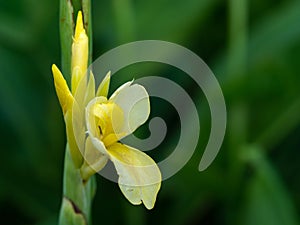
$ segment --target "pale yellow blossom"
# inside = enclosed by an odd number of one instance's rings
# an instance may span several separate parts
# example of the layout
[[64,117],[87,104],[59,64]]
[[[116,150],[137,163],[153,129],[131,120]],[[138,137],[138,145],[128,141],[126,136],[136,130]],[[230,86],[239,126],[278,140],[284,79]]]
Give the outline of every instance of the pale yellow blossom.
[[[146,90],[143,86],[129,82],[125,83],[114,92],[110,98],[107,97],[110,81],[110,72],[106,75],[96,92],[94,76],[91,72],[87,81],[88,39],[84,30],[81,12],[79,11],[72,48],[72,92],[70,91],[62,74],[54,64],[52,70],[57,94],[63,111],[65,120],[68,140],[72,157],[76,168],[80,168],[83,181],[86,181],[89,177],[102,169],[109,160],[113,163],[119,176],[118,181],[121,191],[130,202],[135,205],[143,203],[147,209],[153,208],[156,200],[156,197],[161,185],[161,174],[159,169],[153,159],[141,151],[121,143],[120,140],[124,137],[132,133],[148,119],[150,112],[150,107],[149,96]],[[83,126],[75,127],[73,119],[80,120],[83,114]],[[75,141],[75,135],[79,135],[83,145],[78,147],[78,137]],[[74,109],[78,110],[78,114],[74,113]],[[79,129],[79,132],[73,132]],[[81,147],[84,151],[80,151]]]

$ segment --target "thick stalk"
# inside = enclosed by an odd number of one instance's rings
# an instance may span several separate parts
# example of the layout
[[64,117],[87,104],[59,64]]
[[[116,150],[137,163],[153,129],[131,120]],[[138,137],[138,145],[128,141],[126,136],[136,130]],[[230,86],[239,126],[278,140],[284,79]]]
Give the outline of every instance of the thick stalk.
[[[95,193],[96,187],[95,177],[91,177],[87,182],[83,182],[80,172],[80,169],[75,168],[70,152],[68,143],[67,142],[65,153],[64,169],[63,188],[63,196],[59,219],[59,225],[84,225],[91,224],[91,204]],[[91,23],[90,0],[75,1],[77,4],[73,6],[73,1],[69,0],[60,0],[60,37],[61,45],[62,67],[63,73],[70,86],[71,76],[72,38],[74,34],[74,23],[77,13],[73,11],[75,6],[75,11],[82,10],[86,29],[90,40],[92,34]],[[91,52],[92,44],[91,40],[89,44],[90,53],[89,58],[89,62],[91,62]]]
[[91,206],[92,200],[94,196],[96,188],[95,177],[91,177],[88,182],[84,183],[82,179],[80,174],[80,170],[75,168],[74,164],[70,155],[68,144],[67,144],[65,156],[64,172],[63,187],[63,197],[62,204],[60,212],[59,225],[84,225],[91,224]]
[[[227,195],[227,213],[226,224],[237,224],[231,221],[239,221],[238,217],[239,213],[231,213],[234,212],[238,212],[242,207],[234,200],[241,198],[241,194],[242,180],[245,166],[241,156],[245,145],[247,145],[247,135],[248,115],[247,104],[242,101],[235,102],[228,106],[229,110],[228,125],[228,131],[230,131],[228,136],[229,140],[229,161],[227,190],[229,191]],[[229,76],[239,79],[244,79],[247,75],[247,51],[248,39],[247,41],[248,33],[248,0],[228,0],[229,24],[229,37],[228,72]]]

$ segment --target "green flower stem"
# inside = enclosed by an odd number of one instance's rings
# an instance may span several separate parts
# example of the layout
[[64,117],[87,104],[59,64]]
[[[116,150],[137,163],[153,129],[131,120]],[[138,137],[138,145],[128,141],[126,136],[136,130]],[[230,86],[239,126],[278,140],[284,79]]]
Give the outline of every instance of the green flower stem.
[[72,38],[74,31],[74,30],[73,7],[71,1],[72,0],[61,0],[60,3],[60,35],[61,49],[61,53],[62,71],[69,86],[70,86],[71,82],[71,68],[72,42]]
[[[95,177],[93,175],[87,182],[83,182],[80,172],[80,169],[76,169],[70,154],[69,144],[67,144],[65,152],[63,188],[63,196],[59,219],[59,225],[84,225],[91,224],[91,205],[96,189]],[[85,28],[90,41],[92,35],[91,22],[91,9],[90,0],[75,1],[67,0],[60,0],[60,34],[61,44],[62,66],[62,70],[69,85],[71,84],[71,72],[72,42],[72,38],[74,34],[74,30],[77,12],[78,10],[82,10],[83,12]],[[92,60],[91,55],[92,44],[89,40],[89,64]]]
[[[240,190],[242,185],[242,180],[245,169],[245,163],[241,159],[242,153],[247,145],[247,136],[248,114],[247,105],[243,102],[236,102],[231,105],[229,112],[228,129],[231,131],[229,137],[229,147],[230,151],[228,152],[230,161],[228,169],[228,177],[227,190],[232,190],[227,193],[226,208],[228,210],[225,224],[231,224],[229,223],[235,219],[231,212],[232,210],[239,213],[242,207],[237,203],[230,200],[235,199],[240,198]],[[229,24],[229,37],[228,39],[229,43],[228,62],[228,73],[232,77],[240,77],[247,76],[247,58],[248,36],[248,8],[249,0],[229,0],[228,4]]]
[[[249,0],[231,0],[228,2],[229,18],[229,43],[228,66],[228,75],[238,77],[247,76],[247,59],[248,37],[248,8]],[[231,135],[229,135],[229,149],[230,169],[231,173],[230,179],[235,177],[235,181],[228,182],[232,185],[238,188],[240,184],[237,177],[240,177],[242,169],[241,166],[240,153],[243,146],[247,144],[247,127],[248,123],[247,106],[244,102],[235,102],[235,104],[231,105],[229,115],[232,115],[229,118],[228,126],[231,131]],[[232,188],[229,190],[233,190]]]
[[85,225],[91,223],[91,205],[96,189],[96,184],[94,175],[85,183],[83,181],[80,174],[80,170],[75,168],[74,164],[70,155],[69,147],[67,143],[65,158],[64,170],[63,189],[63,199],[61,208],[60,212],[59,225]]
[[92,62],[92,48],[93,44],[92,39],[92,15],[91,4],[91,0],[82,0],[82,9],[84,17],[84,22],[85,30],[87,31],[87,35],[89,40],[89,49],[88,62],[89,66]]

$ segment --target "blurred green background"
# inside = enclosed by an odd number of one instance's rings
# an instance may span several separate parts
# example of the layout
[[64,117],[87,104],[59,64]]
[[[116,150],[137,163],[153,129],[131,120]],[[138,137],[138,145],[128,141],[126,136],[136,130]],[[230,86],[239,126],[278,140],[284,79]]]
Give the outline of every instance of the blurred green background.
[[[97,175],[98,190],[93,206],[93,224],[116,224],[139,225],[150,224],[197,225],[236,225],[294,225],[299,224],[300,204],[300,181],[298,173],[300,169],[300,138],[300,96],[299,92],[300,78],[299,60],[300,56],[300,0],[293,0],[188,0],[182,1],[160,0],[145,1],[141,0],[93,1],[93,58],[121,44],[136,40],[155,39],[173,42],[188,48],[203,58],[216,75],[224,92],[228,113],[228,125],[224,143],[216,160],[205,172],[198,172],[197,168],[210,131],[210,112],[203,93],[187,75],[166,65],[137,65],[120,71],[119,79],[112,79],[112,91],[124,81],[133,79],[136,73],[143,75],[159,75],[171,78],[187,90],[197,105],[201,122],[201,135],[197,150],[190,161],[178,174],[163,182],[155,208],[149,212],[142,206],[132,206],[122,195],[117,185]],[[0,0],[0,119],[1,129],[0,212],[1,224],[25,225],[29,224],[44,225],[56,224],[61,200],[64,147],[66,142],[63,119],[55,92],[50,68],[52,63],[60,64],[58,1],[45,0],[41,1],[28,0],[10,1]],[[179,136],[180,128],[176,112],[165,102],[154,98],[152,106],[152,116],[162,116],[169,126],[167,137],[158,150],[150,153],[156,161],[166,157],[175,146]],[[147,127],[143,127],[138,135],[147,136]]]

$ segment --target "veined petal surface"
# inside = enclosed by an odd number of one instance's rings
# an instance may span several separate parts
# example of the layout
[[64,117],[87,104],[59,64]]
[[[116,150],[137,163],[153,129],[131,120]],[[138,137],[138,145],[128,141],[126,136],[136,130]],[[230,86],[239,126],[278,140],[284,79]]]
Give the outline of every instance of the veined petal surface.
[[131,203],[136,205],[143,203],[147,209],[153,209],[156,199],[156,197],[161,185],[161,174],[159,169],[153,159],[141,151],[120,143],[116,143],[107,148],[107,151],[110,159],[114,164],[116,169],[119,176],[118,180],[120,189],[125,196]]
[[[145,88],[138,84],[132,84],[132,82],[127,82],[117,89],[110,98],[109,101],[114,103],[119,106],[122,110],[124,114],[124,120],[122,128],[117,132],[122,134],[119,139],[134,132],[138,127],[145,123],[149,116],[150,112],[150,105],[149,96]],[[119,124],[113,122],[117,120],[112,119],[114,128],[119,126]]]

